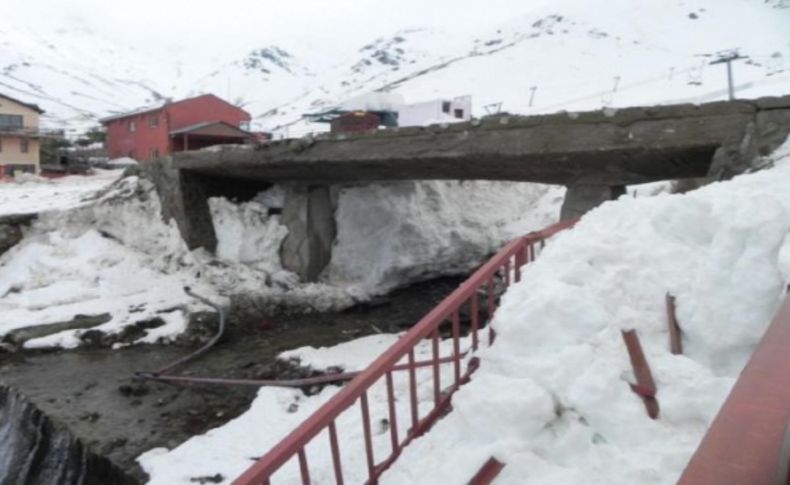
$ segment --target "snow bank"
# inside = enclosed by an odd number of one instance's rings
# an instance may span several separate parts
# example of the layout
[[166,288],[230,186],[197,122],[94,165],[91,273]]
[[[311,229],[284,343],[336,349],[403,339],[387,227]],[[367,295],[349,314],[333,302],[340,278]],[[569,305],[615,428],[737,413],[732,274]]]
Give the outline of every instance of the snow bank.
[[[41,213],[22,241],[0,258],[0,312],[4,317],[0,325],[0,337],[17,328],[70,321],[78,315],[110,314],[110,321],[94,328],[108,334],[117,334],[129,325],[159,317],[165,325],[144,332],[138,341],[151,342],[176,336],[186,328],[188,316],[192,311],[205,308],[186,295],[182,288],[189,285],[199,292],[216,297],[212,288],[199,280],[191,269],[195,264],[176,228],[161,221],[158,202],[149,183],[133,176],[108,185],[111,179],[100,186],[103,190],[97,192],[95,184],[77,184],[81,191],[80,204],[67,210],[51,210]],[[24,345],[30,348],[59,346],[69,348],[78,346],[84,330],[68,330],[28,341]],[[82,185],[91,185],[94,189],[89,193]]]
[[279,252],[280,247],[288,232],[287,228],[281,224],[278,215],[269,215],[269,205],[263,202],[268,199],[268,192],[262,192],[255,200],[245,203],[235,204],[222,197],[208,199],[218,243],[216,251],[217,257],[226,261],[254,265],[270,271],[282,271]]
[[[12,251],[2,262],[0,284],[0,311],[4,315],[0,326],[0,335],[21,327],[67,321],[80,314],[100,315],[107,312],[112,320],[93,329],[113,334],[137,322],[160,318],[166,323],[139,340],[145,342],[154,342],[157,338],[178,335],[186,328],[185,309],[193,301],[182,289],[187,282],[178,275],[164,275],[150,268],[148,262],[139,254],[94,230],[90,230],[72,239],[59,231],[47,233]],[[69,348],[79,346],[81,332],[70,330],[25,342],[28,348],[59,346]]]
[[[383,483],[465,483],[491,455],[508,464],[496,482],[549,484],[560,483],[674,483],[779,305],[788,280],[787,255],[790,249],[790,142],[776,156],[779,166],[685,194],[633,199],[626,197],[606,204],[588,214],[575,229],[552,240],[538,261],[525,269],[522,282],[509,289],[493,321],[499,335],[495,346],[481,352],[482,365],[472,382],[454,398],[454,411],[426,436],[408,447],[393,469],[384,476]],[[636,328],[657,384],[661,415],[655,422],[647,417],[642,402],[626,385],[634,380],[620,331]],[[683,331],[685,356],[670,355],[663,300],[667,291],[677,297],[677,314]]]
[[16,177],[14,182],[6,183],[0,183],[0,216],[11,215],[31,214],[54,210],[63,210],[80,206],[85,203],[88,198],[97,191],[106,188],[121,175],[116,171],[109,171],[97,170],[95,175],[85,176],[68,176],[57,179],[49,179],[29,175]]
[[474,182],[457,182],[431,181],[364,185],[341,188],[336,212],[337,236],[330,264],[326,271],[326,279],[329,283],[348,287],[353,291],[382,293],[400,285],[441,275],[465,273],[508,240],[557,221],[565,188],[538,184],[478,181]]

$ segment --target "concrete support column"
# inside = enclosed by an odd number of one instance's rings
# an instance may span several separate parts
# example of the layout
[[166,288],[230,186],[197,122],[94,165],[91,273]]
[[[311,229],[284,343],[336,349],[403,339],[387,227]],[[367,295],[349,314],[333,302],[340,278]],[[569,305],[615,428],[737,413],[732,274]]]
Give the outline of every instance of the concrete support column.
[[287,189],[281,222],[288,228],[288,234],[281,247],[280,253],[283,267],[298,274],[303,281],[316,281],[329,262],[336,234],[336,227],[332,192],[330,186],[294,186]]
[[213,253],[216,249],[217,241],[208,204],[209,190],[209,181],[206,177],[199,174],[173,168],[168,160],[163,160],[159,163],[148,164],[145,169],[156,187],[162,207],[162,216],[164,221],[175,220],[182,236],[189,249],[194,249],[201,247]]
[[604,202],[610,200],[614,200],[625,193],[625,186],[621,185],[610,186],[601,184],[585,183],[580,182],[567,186],[567,190],[561,210],[561,219],[565,220],[579,217]]

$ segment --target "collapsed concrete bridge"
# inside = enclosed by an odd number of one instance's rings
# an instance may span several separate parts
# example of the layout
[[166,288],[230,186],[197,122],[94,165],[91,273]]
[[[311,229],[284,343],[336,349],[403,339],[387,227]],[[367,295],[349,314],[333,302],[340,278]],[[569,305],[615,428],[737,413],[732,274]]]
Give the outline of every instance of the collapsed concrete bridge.
[[255,193],[277,182],[288,187],[282,217],[290,232],[282,247],[283,264],[307,280],[314,280],[329,261],[335,230],[332,186],[350,182],[405,180],[498,180],[534,182],[565,185],[568,189],[562,212],[563,218],[574,217],[624,192],[625,185],[673,179],[704,178],[712,180],[728,178],[751,167],[757,156],[774,150],[790,134],[790,96],[743,101],[719,102],[700,105],[677,105],[532,116],[499,116],[458,124],[392,129],[360,134],[326,134],[306,138],[277,141],[253,147],[228,146],[217,150],[185,152],[147,167],[162,200],[163,218],[174,218],[188,246],[215,250],[216,240],[207,201],[208,197],[219,195],[238,197]]

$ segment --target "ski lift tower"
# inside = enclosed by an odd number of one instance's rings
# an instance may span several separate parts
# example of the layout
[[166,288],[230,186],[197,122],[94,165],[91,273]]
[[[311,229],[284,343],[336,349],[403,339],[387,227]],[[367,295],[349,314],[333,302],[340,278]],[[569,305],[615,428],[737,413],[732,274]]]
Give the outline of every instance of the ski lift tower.
[[719,58],[717,60],[710,62],[711,65],[727,63],[728,86],[729,100],[735,100],[734,84],[732,68],[732,62],[741,59],[747,59],[749,56],[742,56],[736,49],[719,54]]

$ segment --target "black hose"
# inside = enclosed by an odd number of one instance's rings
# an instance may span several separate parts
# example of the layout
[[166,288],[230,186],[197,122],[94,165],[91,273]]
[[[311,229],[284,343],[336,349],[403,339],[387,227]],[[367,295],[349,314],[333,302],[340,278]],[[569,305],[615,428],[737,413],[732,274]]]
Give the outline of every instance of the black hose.
[[207,351],[212,347],[220,340],[224,333],[226,324],[225,313],[224,309],[219,305],[191,291],[190,287],[184,287],[185,293],[192,297],[213,308],[217,311],[219,318],[219,327],[217,332],[213,338],[203,346],[190,354],[175,361],[153,372],[136,372],[135,376],[139,378],[148,379],[155,379],[166,374],[176,368],[198,357]]

